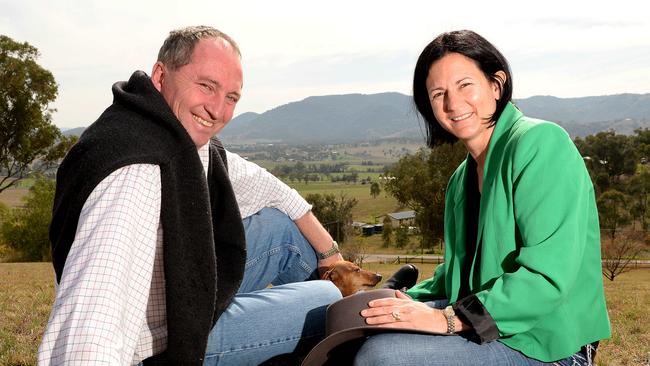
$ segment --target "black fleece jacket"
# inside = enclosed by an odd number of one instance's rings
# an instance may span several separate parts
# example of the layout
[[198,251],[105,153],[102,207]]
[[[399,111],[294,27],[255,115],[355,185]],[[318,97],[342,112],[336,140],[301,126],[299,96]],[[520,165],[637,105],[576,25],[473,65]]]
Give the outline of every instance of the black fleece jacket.
[[127,82],[119,82],[113,85],[114,102],[86,131],[65,158],[57,173],[57,183],[50,234],[55,272],[60,282],[68,252],[74,239],[80,213],[87,198],[98,183],[115,170],[130,164],[158,164],[161,172],[161,221],[163,229],[163,246],[168,337],[168,350],[145,361],[146,364],[202,364],[209,332],[236,292],[242,279],[246,255],[244,233],[238,208],[226,170],[225,150],[213,139],[210,148],[210,164],[207,182],[196,146],[144,71],[136,71]]

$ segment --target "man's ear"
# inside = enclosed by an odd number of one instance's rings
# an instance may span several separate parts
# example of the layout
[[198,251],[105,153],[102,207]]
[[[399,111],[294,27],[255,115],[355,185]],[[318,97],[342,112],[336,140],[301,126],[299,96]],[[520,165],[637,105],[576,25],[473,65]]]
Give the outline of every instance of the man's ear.
[[156,89],[160,92],[162,88],[162,84],[164,79],[166,75],[166,70],[165,65],[158,61],[154,65],[152,69],[151,78],[153,84]]

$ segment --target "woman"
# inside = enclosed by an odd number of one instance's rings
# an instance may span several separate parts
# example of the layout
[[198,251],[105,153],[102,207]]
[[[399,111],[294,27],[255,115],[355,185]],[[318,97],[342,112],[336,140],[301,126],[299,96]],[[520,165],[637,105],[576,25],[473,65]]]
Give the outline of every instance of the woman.
[[446,195],[445,218],[445,263],[437,267],[433,277],[417,285],[396,299],[374,300],[362,313],[367,323],[397,328],[414,328],[443,333],[460,333],[462,337],[390,333],[373,336],[362,346],[355,359],[356,365],[488,365],[590,364],[598,341],[611,336],[602,283],[598,216],[593,188],[582,158],[566,132],[555,124],[526,117],[512,104],[512,78],[507,61],[491,43],[472,31],[456,31],[439,35],[421,53],[414,72],[413,95],[416,106],[426,123],[429,146],[461,140],[469,154],[450,179]]

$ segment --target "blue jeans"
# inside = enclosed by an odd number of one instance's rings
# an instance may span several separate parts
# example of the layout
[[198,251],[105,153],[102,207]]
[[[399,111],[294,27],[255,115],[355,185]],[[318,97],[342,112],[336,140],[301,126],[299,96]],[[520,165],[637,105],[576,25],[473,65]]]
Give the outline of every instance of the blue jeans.
[[[397,333],[382,333],[368,338],[358,351],[354,360],[354,366],[366,366],[389,365],[393,366],[408,365],[454,366],[469,365],[501,365],[505,366],[572,365],[582,366],[590,364],[582,353],[577,353],[566,359],[551,363],[546,363],[530,358],[498,341],[494,341],[482,344],[477,344],[459,336],[443,336]],[[426,303],[431,307],[442,309],[447,305],[447,300],[439,300]]]
[[[307,279],[312,279],[317,270],[317,260],[315,252],[289,217],[277,210],[266,208],[244,220],[247,243],[247,259],[243,281],[237,294],[228,308],[221,316],[209,336],[204,365],[257,365],[275,356],[292,353],[306,353],[325,336],[325,311],[327,305],[341,298],[340,292],[331,282],[318,280],[303,282]],[[274,285],[267,289],[269,283]]]

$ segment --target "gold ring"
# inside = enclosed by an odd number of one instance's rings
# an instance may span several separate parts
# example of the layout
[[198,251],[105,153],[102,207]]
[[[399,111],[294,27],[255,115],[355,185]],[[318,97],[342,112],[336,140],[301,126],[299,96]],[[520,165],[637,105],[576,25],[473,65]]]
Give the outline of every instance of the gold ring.
[[399,311],[393,311],[392,310],[391,315],[394,319],[395,321],[399,321],[401,320],[401,316]]

